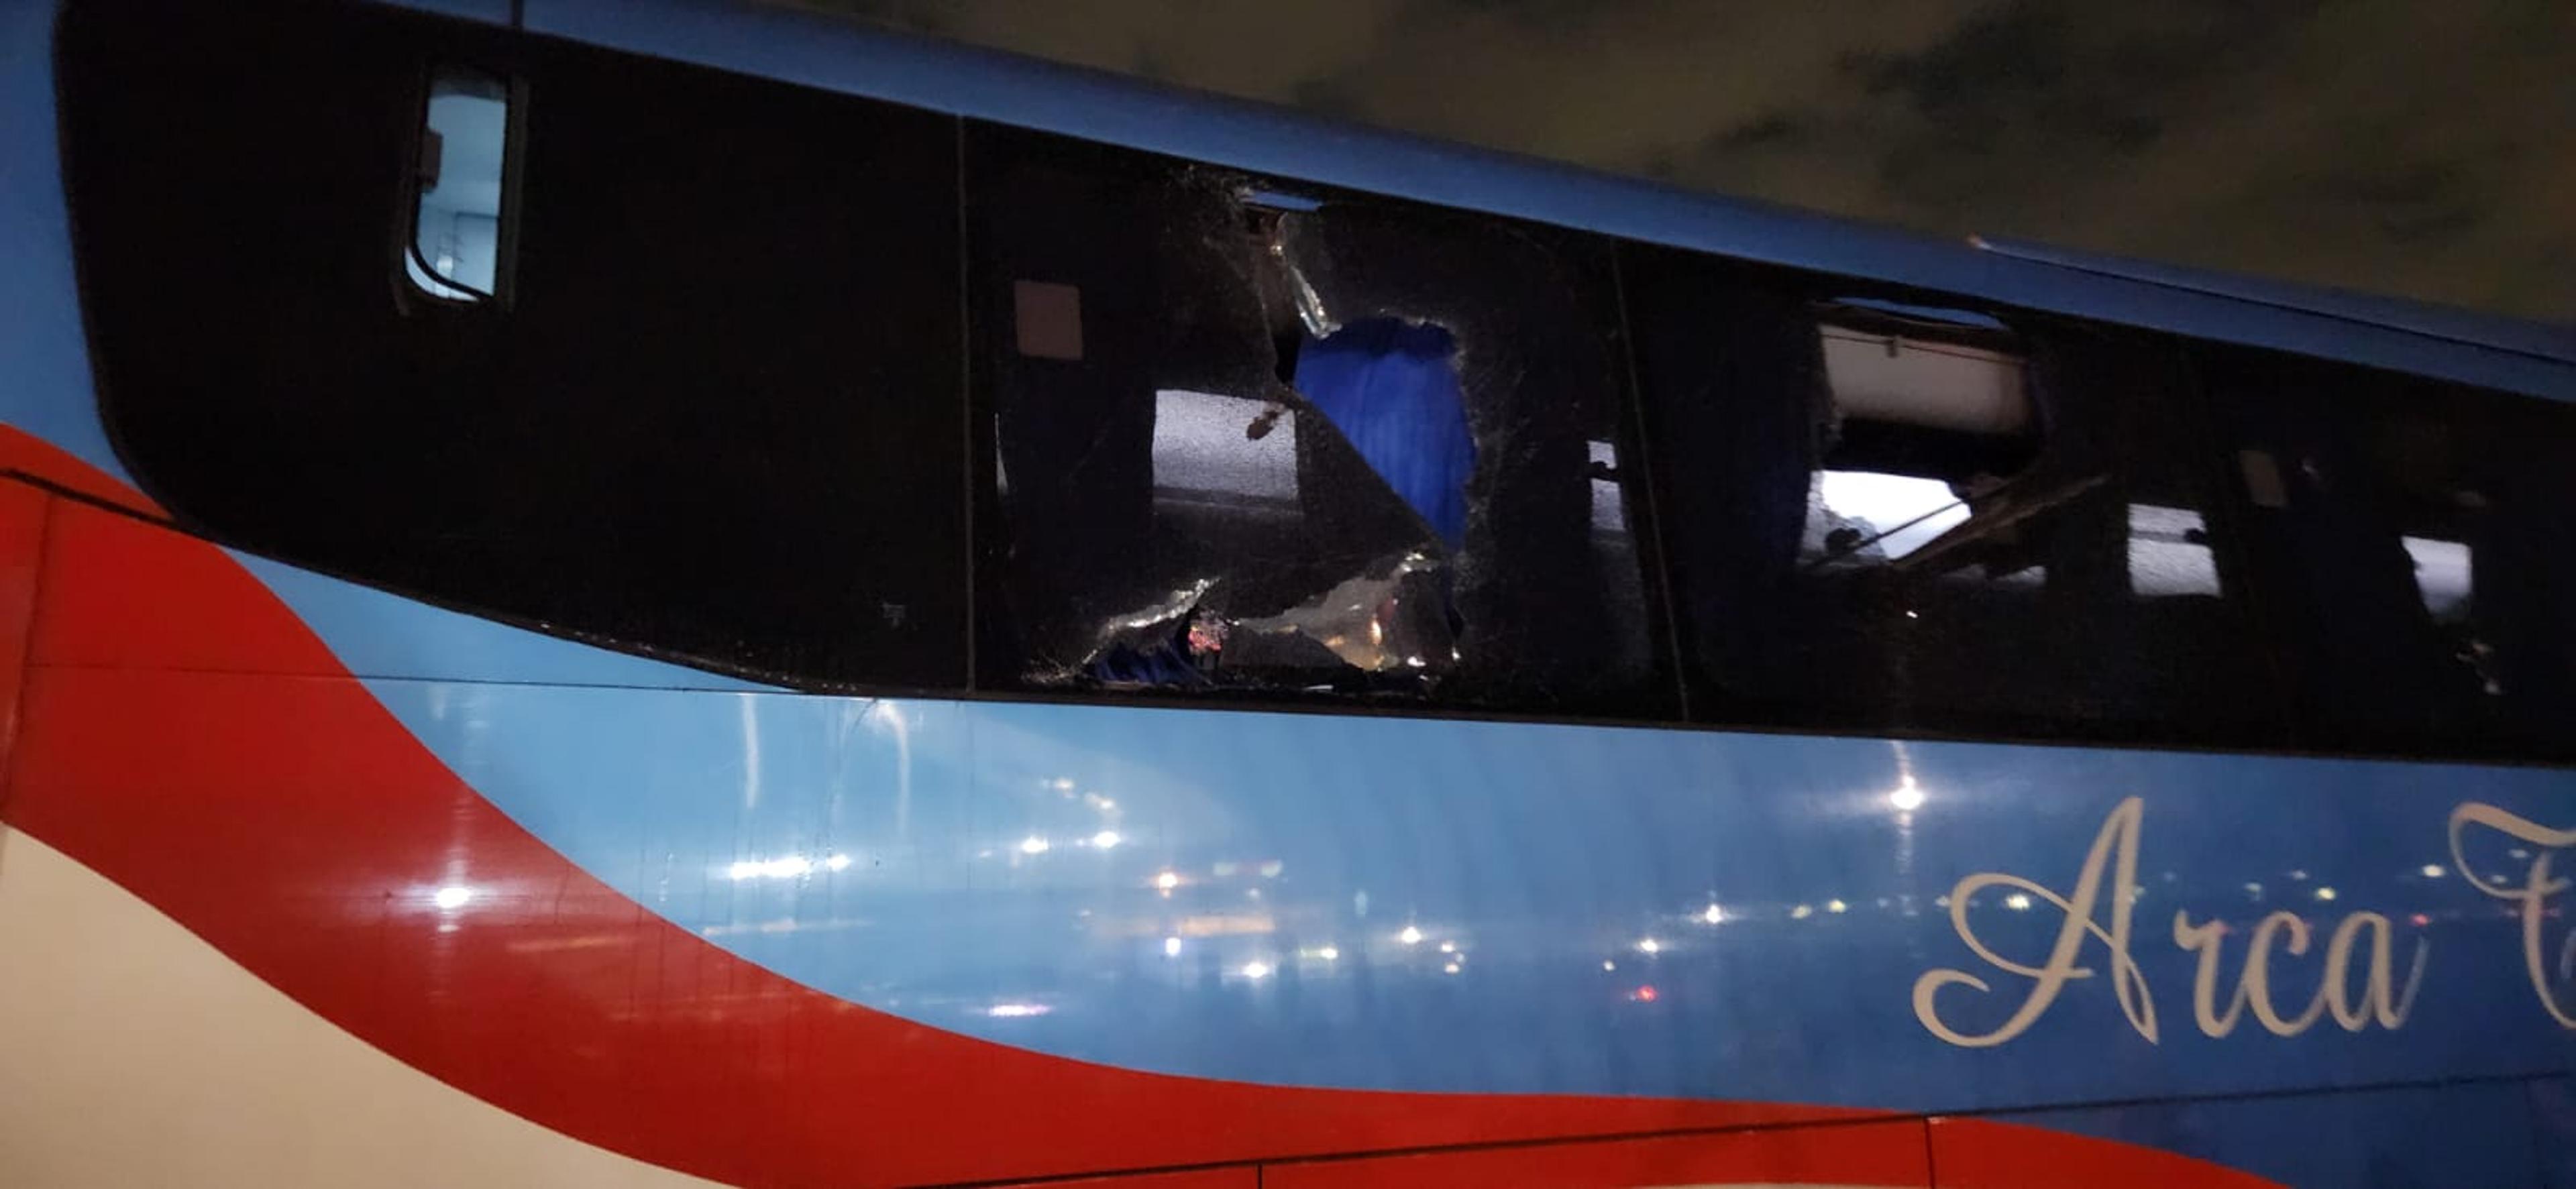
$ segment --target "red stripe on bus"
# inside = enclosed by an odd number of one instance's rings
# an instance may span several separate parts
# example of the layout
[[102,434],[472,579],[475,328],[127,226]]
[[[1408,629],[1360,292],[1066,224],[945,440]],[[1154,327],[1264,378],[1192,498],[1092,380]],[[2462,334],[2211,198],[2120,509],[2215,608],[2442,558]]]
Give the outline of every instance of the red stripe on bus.
[[[1289,1088],[1156,1075],[1057,1058],[948,1033],[846,1002],[753,965],[645,910],[521,829],[441,763],[355,680],[334,671],[327,648],[255,578],[210,544],[67,500],[54,501],[8,820],[144,898],[307,1007],[426,1073],[555,1130],[656,1163],[734,1183],[879,1183],[977,1179],[1542,1138],[1750,1126],[1860,1116],[1864,1111],[1795,1105],[1528,1095],[1451,1095]],[[463,909],[439,909],[435,891],[454,882],[477,890]]]

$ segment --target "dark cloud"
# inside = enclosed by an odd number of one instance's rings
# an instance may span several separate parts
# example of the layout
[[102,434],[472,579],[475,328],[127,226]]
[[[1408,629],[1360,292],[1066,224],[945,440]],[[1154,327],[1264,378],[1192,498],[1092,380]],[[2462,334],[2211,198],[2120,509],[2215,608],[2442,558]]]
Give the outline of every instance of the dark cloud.
[[2178,0],[2122,5],[2056,0],[1847,0],[1829,5],[1752,0],[1299,0],[805,0],[897,26],[1413,131],[1941,233],[2004,235],[2576,322],[2576,4],[2561,0],[2470,0],[2440,7],[2389,0]]

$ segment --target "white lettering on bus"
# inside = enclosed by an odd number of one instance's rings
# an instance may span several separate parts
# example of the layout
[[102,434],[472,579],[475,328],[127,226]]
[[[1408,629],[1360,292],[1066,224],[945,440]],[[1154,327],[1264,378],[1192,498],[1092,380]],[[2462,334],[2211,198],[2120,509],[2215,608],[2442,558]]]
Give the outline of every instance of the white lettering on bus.
[[[1965,1047],[1992,1047],[2022,1036],[2072,984],[2106,968],[2119,1006],[2135,1031],[2152,1044],[2159,1036],[2151,989],[2131,952],[2144,801],[2132,796],[2116,804],[2098,831],[2067,894],[2009,872],[1979,872],[1958,881],[1949,896],[1950,922],[1961,942],[1986,966],[1985,975],[1946,967],[1927,971],[1912,984],[1912,1007],[1921,1026],[1945,1042]],[[2222,920],[2195,922],[2187,911],[2176,911],[2170,924],[2173,943],[2197,959],[2192,992],[2193,1022],[2206,1037],[2229,1036],[2248,1012],[2266,1032],[2295,1037],[2328,1018],[2347,1032],[2400,1029],[2412,1010],[2429,961],[2430,943],[2419,939],[2408,956],[2403,981],[2397,975],[2397,930],[2388,916],[2367,910],[2344,914],[2327,934],[2311,993],[2284,1014],[2281,961],[2306,957],[2317,935],[2308,920],[2289,910],[2268,913],[2247,930],[2243,958],[2231,981],[2225,976],[2226,940],[2239,929]],[[2571,885],[2550,872],[2554,850],[2576,844],[2576,830],[2552,830],[2492,806],[2466,802],[2451,815],[2450,840],[2455,866],[2481,892],[2519,904],[2526,969],[2543,1006],[2564,1026],[2576,1030],[2576,1015],[2550,989],[2542,934],[2548,900]],[[2047,954],[2035,964],[2004,956],[1978,934],[1968,915],[1978,894],[1999,887],[2051,905],[2064,915]],[[1990,1031],[1970,1032],[1954,1025],[1941,1014],[1941,992],[1956,985],[1980,994],[1998,993],[1987,978],[1997,973],[2028,981],[2014,1010]],[[2536,849],[2521,884],[2489,882],[2471,870],[2461,843],[2465,826],[2490,827]],[[2088,954],[2098,941],[2102,957],[2088,965]]]
[[[2551,869],[2557,850],[2576,843],[2576,830],[2553,830],[2494,806],[2471,802],[2457,806],[2450,816],[2448,831],[2451,853],[2460,876],[2485,894],[2518,903],[2524,963],[2534,990],[2544,1008],[2563,1028],[2576,1029],[2576,1018],[2550,988],[2542,934],[2549,899],[2569,887],[2568,879],[2552,876]],[[2473,824],[2493,829],[2529,846],[2530,864],[2520,884],[2493,885],[2472,869],[2463,848],[2464,828]]]

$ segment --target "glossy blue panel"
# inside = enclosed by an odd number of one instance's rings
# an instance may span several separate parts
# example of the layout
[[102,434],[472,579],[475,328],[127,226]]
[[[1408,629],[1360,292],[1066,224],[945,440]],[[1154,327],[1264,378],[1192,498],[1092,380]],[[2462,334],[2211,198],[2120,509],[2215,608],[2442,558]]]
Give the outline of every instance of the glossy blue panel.
[[[1176,91],[1095,72],[885,32],[788,8],[692,0],[528,0],[524,27],[589,42],[1300,179],[1593,230],[1638,240],[1890,281],[2231,342],[2256,344],[2564,399],[2576,399],[2576,366],[2515,351],[2412,336],[2339,316],[1982,252],[1967,246],[1755,203],[1723,199],[1548,163],[1300,117],[1279,109]],[[2457,318],[2509,325],[2506,336],[2534,333],[2524,324],[2463,313]],[[2335,308],[2336,294],[2310,294],[2311,304]]]
[[361,676],[485,682],[537,682],[573,685],[716,690],[750,690],[775,688],[702,670],[626,654],[480,619],[234,550],[229,553],[282,600],[313,630],[351,673]]
[[2576,1189],[2576,1079],[2558,1078],[2531,1082],[2526,1085],[2533,1123],[2541,1175],[2537,1183],[2552,1189]]
[[57,146],[51,47],[52,0],[0,0],[0,111],[8,114],[0,122],[0,421],[48,441],[109,475],[129,482],[98,419],[84,343]]
[[[1953,1109],[2561,1070],[2576,1052],[2527,984],[2513,922],[2449,869],[2445,819],[2459,801],[2485,800],[2546,823],[2576,822],[2576,778],[2565,772],[1406,719],[375,681],[370,686],[438,754],[507,813],[612,886],[736,953],[829,992],[933,1024],[1065,1056],[1182,1073],[1286,1083],[1437,1090],[1659,1094]],[[2011,871],[2067,894],[2105,817],[2128,795],[2144,799],[2135,939],[2162,1035],[2142,1038],[2099,975],[2076,978],[2020,1037],[1987,1049],[1945,1044],[1916,1019],[1910,988],[1933,967],[1977,971],[1997,992],[1941,991],[1941,1015],[1963,1033],[1992,1029],[2033,985],[1975,960],[1940,907],[1956,880],[1979,871]],[[2253,1025],[2213,1040],[2193,1027],[2191,958],[2170,937],[2174,910],[2244,923],[2285,904],[2328,929],[2341,913],[2370,908],[2393,918],[2399,976],[2420,940],[2431,944],[2426,973],[2401,1030],[2346,1033],[2327,1020],[2288,1040]],[[2001,953],[2036,964],[2062,919],[2045,903],[1986,890],[1968,911],[1974,930]],[[2272,962],[2286,1011],[2317,988],[2314,955]],[[2503,870],[2502,842],[2480,835],[2470,857],[2482,872]]]
[[2000,1119],[2156,1147],[2215,1162],[2299,1189],[2509,1189],[2542,1184],[2523,1088],[2511,1082],[2237,1101],[2153,1104],[2004,1116]]
[[1989,251],[2072,268],[2140,279],[2177,288],[2330,313],[2444,338],[2498,347],[2567,362],[2576,362],[2576,326],[2507,319],[2378,295],[2308,288],[2280,282],[2153,262],[2076,252],[2039,244],[1981,239],[1978,245]]

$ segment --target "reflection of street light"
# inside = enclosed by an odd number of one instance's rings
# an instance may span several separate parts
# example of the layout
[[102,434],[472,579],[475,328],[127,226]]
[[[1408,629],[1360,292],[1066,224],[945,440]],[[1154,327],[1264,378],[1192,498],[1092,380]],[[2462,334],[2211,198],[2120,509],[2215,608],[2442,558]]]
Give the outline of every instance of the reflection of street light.
[[1419,944],[1423,939],[1423,933],[1416,926],[1408,925],[1398,934],[1398,940],[1403,944],[1410,946]]
[[1181,952],[1183,945],[1182,939],[1177,936],[1167,936],[1162,942],[1162,951],[1166,957],[1177,957]]
[[1178,887],[1180,883],[1180,879],[1175,872],[1167,871],[1160,872],[1155,878],[1155,886],[1162,891],[1168,892]]
[[1044,853],[1050,849],[1050,843],[1044,838],[1036,836],[1030,836],[1019,843],[1018,848],[1023,854],[1034,855]]
[[452,911],[464,907],[474,896],[473,888],[461,885],[449,885],[437,889],[432,898],[435,906],[442,910]]
[[1909,774],[1903,778],[1899,786],[1886,795],[1891,806],[1900,811],[1909,812],[1918,809],[1925,803],[1926,796]]
[[1712,902],[1705,909],[1700,918],[1705,924],[1714,925],[1723,923],[1725,919],[1723,911],[1719,905]]
[[1105,850],[1117,846],[1122,840],[1121,835],[1113,830],[1101,830],[1091,837],[1091,844],[1096,848]]
[[1272,971],[1269,965],[1260,961],[1254,961],[1246,964],[1241,968],[1241,972],[1246,979],[1257,981],[1267,977]]
[[1643,939],[1637,944],[1637,948],[1645,954],[1652,955],[1659,953],[1661,948],[1660,942],[1656,938],[1648,937]]

